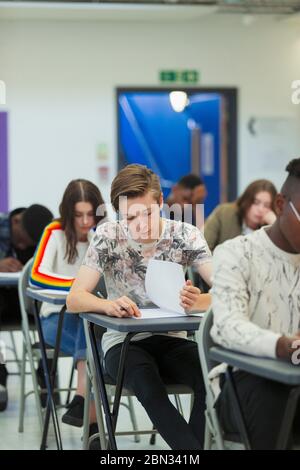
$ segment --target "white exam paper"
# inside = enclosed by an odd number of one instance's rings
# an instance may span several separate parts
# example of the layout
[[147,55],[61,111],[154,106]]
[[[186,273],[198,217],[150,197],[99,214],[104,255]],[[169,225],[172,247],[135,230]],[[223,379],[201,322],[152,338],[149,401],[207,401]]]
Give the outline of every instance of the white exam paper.
[[186,283],[182,266],[178,263],[151,259],[148,264],[145,280],[145,287],[147,295],[153,303],[162,309],[184,315],[186,314],[180,303],[180,292]]

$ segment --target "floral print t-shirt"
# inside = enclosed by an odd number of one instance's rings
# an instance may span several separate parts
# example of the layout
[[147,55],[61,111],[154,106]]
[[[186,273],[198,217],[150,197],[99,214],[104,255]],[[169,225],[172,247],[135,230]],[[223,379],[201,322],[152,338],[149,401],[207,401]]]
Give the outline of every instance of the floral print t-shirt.
[[[184,269],[194,266],[197,270],[197,266],[211,261],[211,254],[207,244],[200,230],[192,225],[178,221],[163,219],[163,229],[159,240],[153,243],[138,243],[131,239],[127,227],[124,222],[108,222],[98,226],[82,264],[104,275],[109,300],[113,300],[126,295],[139,306],[145,306],[150,303],[145,290],[145,276],[149,259],[172,261],[182,265]],[[102,346],[104,354],[113,346],[124,341],[126,334],[110,330],[103,335]],[[170,332],[166,335],[186,338],[186,332]],[[151,336],[151,333],[142,333],[133,337],[135,341]]]

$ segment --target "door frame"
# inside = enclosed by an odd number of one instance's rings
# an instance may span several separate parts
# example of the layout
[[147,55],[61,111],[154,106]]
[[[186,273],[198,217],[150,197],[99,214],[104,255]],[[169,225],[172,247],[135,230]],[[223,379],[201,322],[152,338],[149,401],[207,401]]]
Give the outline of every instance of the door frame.
[[8,210],[9,191],[8,158],[8,112],[0,110],[0,174],[0,195],[1,201],[0,208],[0,212],[7,212]]
[[120,94],[130,92],[164,92],[169,93],[178,90],[186,92],[187,94],[198,93],[214,93],[219,94],[226,99],[225,100],[227,108],[225,111],[227,122],[227,129],[228,129],[226,141],[227,168],[225,173],[228,175],[227,194],[227,200],[232,201],[237,198],[238,178],[238,97],[238,87],[187,87],[179,85],[177,86],[164,87],[158,86],[147,86],[143,87],[139,86],[122,87],[120,86],[116,87],[116,117],[117,121],[116,125],[117,133],[117,145],[118,161],[117,165],[118,171],[124,166],[124,159],[122,155],[120,140],[120,129],[119,108],[118,103]]

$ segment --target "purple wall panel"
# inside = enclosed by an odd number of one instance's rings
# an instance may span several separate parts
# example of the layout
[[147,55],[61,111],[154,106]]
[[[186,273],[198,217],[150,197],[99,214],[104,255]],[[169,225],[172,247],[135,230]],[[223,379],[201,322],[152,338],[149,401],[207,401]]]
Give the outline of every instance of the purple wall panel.
[[0,112],[0,212],[8,212],[8,136],[7,113],[5,112]]

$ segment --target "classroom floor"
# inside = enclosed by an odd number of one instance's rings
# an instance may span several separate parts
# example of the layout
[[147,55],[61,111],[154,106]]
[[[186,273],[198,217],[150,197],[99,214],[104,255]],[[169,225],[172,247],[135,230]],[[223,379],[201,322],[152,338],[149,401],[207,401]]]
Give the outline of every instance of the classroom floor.
[[[26,410],[23,433],[18,433],[20,376],[14,375],[10,375],[8,379],[8,389],[9,399],[8,406],[5,412],[0,412],[0,427],[1,431],[0,450],[8,449],[13,450],[39,449],[41,437],[38,424],[35,407],[35,401],[32,394],[26,401]],[[151,450],[170,449],[164,441],[158,434],[156,437],[156,443],[154,446],[149,444],[150,435],[141,436],[141,442],[135,444],[133,436],[121,436],[117,437],[117,444],[119,449],[130,450],[138,449],[142,450],[153,449]],[[66,425],[60,422],[63,446],[64,449],[69,449],[80,450],[81,446],[82,428],[77,428]],[[134,399],[134,406],[139,430],[144,429],[152,429],[151,423],[142,407],[136,399]],[[66,386],[62,378],[68,381],[69,372],[71,365],[71,359],[60,359],[59,369],[61,386]],[[127,429],[132,429],[128,413],[125,407],[121,407],[118,423],[118,431],[124,431]],[[190,400],[187,396],[181,396],[185,416],[187,417],[189,412]],[[48,443],[48,449],[55,449],[54,431],[50,428]],[[21,354],[21,337],[20,333],[15,333],[18,349]],[[10,343],[8,336],[3,332],[0,337],[9,345]],[[15,364],[9,363],[7,369],[11,372],[16,370]],[[26,379],[27,389],[30,389],[31,383],[29,374]],[[64,412],[64,410],[59,410],[60,417]],[[8,358],[12,357],[8,351]]]

